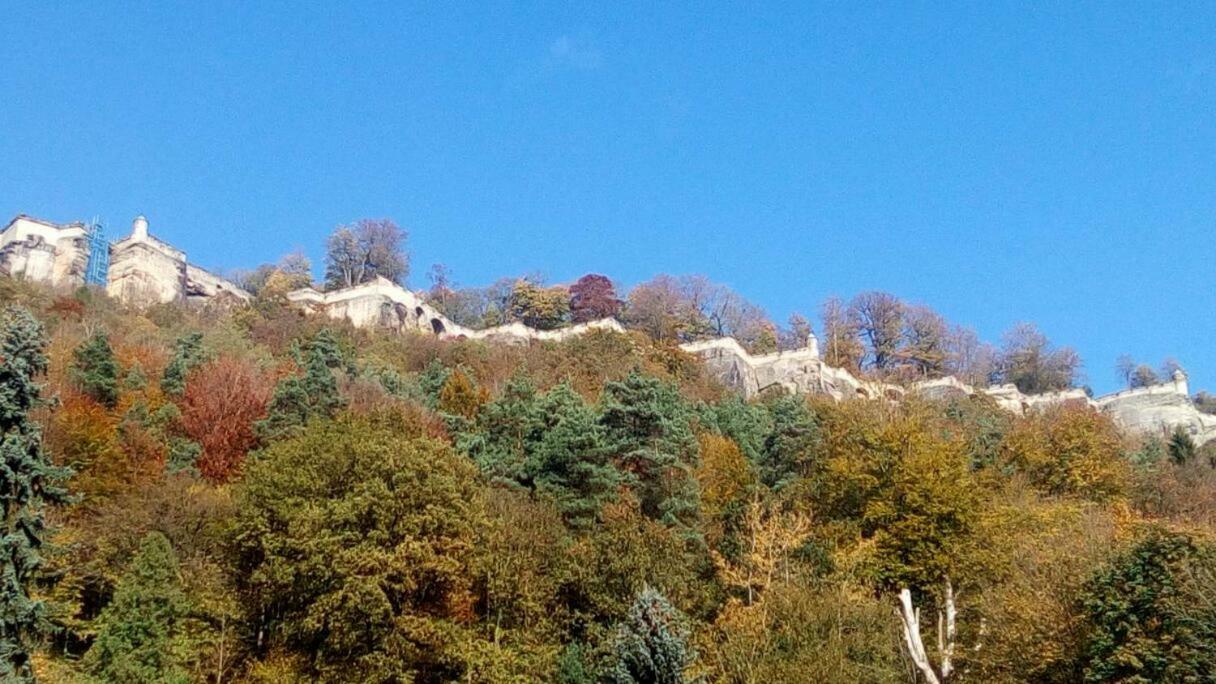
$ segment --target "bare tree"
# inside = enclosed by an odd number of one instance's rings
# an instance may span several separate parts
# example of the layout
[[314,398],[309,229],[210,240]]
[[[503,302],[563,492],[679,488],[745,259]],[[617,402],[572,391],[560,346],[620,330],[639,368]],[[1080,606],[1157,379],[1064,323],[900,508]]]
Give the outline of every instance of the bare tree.
[[1162,381],[1168,381],[1173,377],[1174,373],[1183,369],[1181,363],[1176,359],[1172,357],[1168,357],[1161,362],[1160,371],[1160,377]]
[[779,332],[779,348],[785,350],[803,349],[807,347],[813,334],[812,326],[809,320],[799,313],[795,312],[788,318],[788,329]]
[[285,278],[291,287],[296,288],[307,287],[312,284],[312,262],[299,248],[284,255],[278,262],[277,269]]
[[825,301],[821,309],[824,335],[824,360],[828,365],[855,371],[859,370],[863,354],[863,348],[859,338],[857,321],[851,310],[839,298],[833,297]]
[[989,385],[995,368],[996,351],[991,345],[980,340],[973,329],[955,325],[948,334],[945,372],[956,377],[974,387],[985,387]]
[[944,318],[935,311],[925,305],[904,306],[902,315],[903,323],[902,341],[899,356],[902,363],[910,369],[915,376],[922,378],[941,377],[945,372],[948,353],[948,326]]
[[1117,358],[1115,367],[1117,376],[1127,388],[1132,387],[1133,377],[1137,365],[1134,359],[1130,355],[1124,354]]
[[700,315],[687,299],[677,279],[672,276],[663,274],[636,286],[628,293],[623,319],[630,327],[641,330],[657,340],[672,341],[686,338],[691,320]]
[[937,650],[938,662],[935,666],[921,636],[921,610],[914,605],[911,589],[904,587],[899,592],[899,614],[905,645],[913,662],[928,684],[944,684],[951,679],[955,671],[955,659],[958,643],[956,596],[950,578],[946,577],[943,582],[942,603],[937,622]]
[[868,347],[862,364],[881,373],[893,369],[897,363],[902,331],[903,305],[896,297],[888,293],[876,291],[868,291],[856,295],[850,305],[850,309],[857,318],[859,334]]
[[1055,348],[1041,331],[1032,323],[1018,323],[1003,336],[1003,347],[998,359],[997,374],[1001,382],[1012,383],[1025,393],[1041,393],[1066,389],[1075,386],[1082,363],[1079,355],[1069,347]]

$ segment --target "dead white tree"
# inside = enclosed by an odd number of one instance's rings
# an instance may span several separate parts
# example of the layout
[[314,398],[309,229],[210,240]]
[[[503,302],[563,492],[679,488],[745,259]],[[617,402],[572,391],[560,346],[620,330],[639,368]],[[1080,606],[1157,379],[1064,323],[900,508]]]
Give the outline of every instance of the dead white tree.
[[956,597],[951,580],[947,576],[944,580],[942,603],[938,610],[937,629],[937,648],[939,664],[934,665],[924,644],[921,633],[920,608],[913,605],[911,588],[904,587],[899,591],[899,614],[905,642],[911,659],[929,684],[944,684],[949,681],[955,670],[954,661],[957,639],[957,614]]

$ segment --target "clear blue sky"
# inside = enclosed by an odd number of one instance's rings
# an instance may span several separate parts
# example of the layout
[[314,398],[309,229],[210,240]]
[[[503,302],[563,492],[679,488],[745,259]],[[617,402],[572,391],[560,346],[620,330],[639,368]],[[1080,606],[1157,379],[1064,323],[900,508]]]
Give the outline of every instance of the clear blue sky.
[[659,272],[707,274],[738,289],[781,321],[793,310],[814,311],[825,296],[878,288],[929,304],[992,340],[1016,320],[1035,320],[1053,340],[1078,347],[1096,390],[1114,389],[1114,358],[1124,352],[1154,362],[1173,354],[1191,371],[1193,387],[1216,389],[1216,7],[1211,3],[880,3],[793,4],[785,9],[697,2],[678,10],[620,3],[535,4],[445,3],[58,3],[11,1],[0,4],[6,44],[0,55],[0,216],[27,213],[59,221],[102,216],[113,235],[125,234],[135,213],[202,266],[250,267],[299,246],[318,259],[324,237],[336,224],[363,217],[391,217],[410,230],[416,288],[432,262],[449,264],[462,285],[538,270],[559,282],[596,270],[629,285]]

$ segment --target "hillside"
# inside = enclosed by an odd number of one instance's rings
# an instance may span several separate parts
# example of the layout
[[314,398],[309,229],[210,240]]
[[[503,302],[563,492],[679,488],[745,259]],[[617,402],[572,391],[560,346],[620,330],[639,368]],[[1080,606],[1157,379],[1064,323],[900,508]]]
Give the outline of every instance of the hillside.
[[1216,672],[1209,645],[1216,636],[1212,534],[1216,518],[1216,451],[1179,435],[1160,437],[1121,431],[1109,416],[1077,402],[1010,412],[984,393],[910,393],[899,401],[845,400],[768,391],[745,401],[693,354],[639,331],[592,330],[566,339],[518,344],[362,328],[304,311],[270,288],[243,305],[123,304],[94,289],[61,290],[0,278],[0,301],[31,312],[43,329],[40,341],[13,307],[4,316],[4,349],[45,349],[44,405],[31,409],[50,462],[70,468],[69,501],[45,508],[49,530],[32,592],[54,629],[35,651],[33,669],[43,681],[416,681],[420,682],[765,681],[875,682],[952,681],[1179,681]]

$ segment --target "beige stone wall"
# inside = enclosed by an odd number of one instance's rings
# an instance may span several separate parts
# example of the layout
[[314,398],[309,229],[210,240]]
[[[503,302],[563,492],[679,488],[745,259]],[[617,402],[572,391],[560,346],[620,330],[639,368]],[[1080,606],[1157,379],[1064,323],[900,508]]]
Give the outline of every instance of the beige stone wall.
[[55,285],[74,287],[83,283],[88,256],[85,225],[78,223],[60,225],[19,215],[0,232],[0,273]]
[[184,254],[152,239],[142,240],[128,238],[111,246],[107,293],[125,302],[137,305],[183,301],[185,296],[186,268]]

